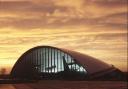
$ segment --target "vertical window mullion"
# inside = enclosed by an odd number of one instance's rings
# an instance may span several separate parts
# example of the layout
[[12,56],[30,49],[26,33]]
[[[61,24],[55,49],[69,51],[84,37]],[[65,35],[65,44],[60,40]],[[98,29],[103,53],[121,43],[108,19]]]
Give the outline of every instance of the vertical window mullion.
[[66,54],[67,56],[67,64],[69,67],[68,63],[69,64],[68,54]]
[[55,49],[53,49],[54,53],[54,67],[55,65],[54,70],[54,74],[55,72],[56,65],[55,62],[56,62],[55,55]]
[[62,72],[62,59],[60,50],[59,49],[60,61],[60,69]]
[[46,71],[46,67],[47,65],[46,62],[47,64],[46,59],[46,55],[47,57],[46,52],[46,48],[44,48],[45,52],[44,50],[45,60],[45,73]]
[[57,73],[58,71],[59,66],[58,63],[58,49],[57,51]]
[[40,49],[40,72],[42,72],[42,66],[43,68],[42,63],[42,49]]
[[41,56],[42,54],[42,62],[41,63],[43,67],[42,68],[43,72],[45,72],[45,60],[44,55],[45,57],[44,52],[44,48],[42,48],[41,52],[42,50]]
[[51,73],[52,71],[52,48],[50,48],[51,56],[50,54],[51,58],[50,56],[51,60],[50,58],[51,62]]
[[[48,68],[49,68],[49,48],[47,48],[48,50],[47,54],[48,52]],[[48,69],[48,73],[49,73],[49,69]]]
[[41,71],[41,67],[42,67],[41,63],[42,65],[41,60],[41,48],[39,51],[39,57],[40,57],[39,61],[40,73]]

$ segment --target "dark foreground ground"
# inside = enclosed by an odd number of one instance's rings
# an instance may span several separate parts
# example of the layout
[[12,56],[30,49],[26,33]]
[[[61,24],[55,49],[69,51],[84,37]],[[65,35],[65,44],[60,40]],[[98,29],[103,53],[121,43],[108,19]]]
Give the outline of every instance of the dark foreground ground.
[[57,80],[59,81],[55,80],[57,81],[53,80],[54,81],[50,80],[52,81],[48,80],[44,80],[46,81],[40,81],[36,83],[30,83],[14,84],[0,84],[0,89],[128,89],[127,82],[119,81],[61,81]]

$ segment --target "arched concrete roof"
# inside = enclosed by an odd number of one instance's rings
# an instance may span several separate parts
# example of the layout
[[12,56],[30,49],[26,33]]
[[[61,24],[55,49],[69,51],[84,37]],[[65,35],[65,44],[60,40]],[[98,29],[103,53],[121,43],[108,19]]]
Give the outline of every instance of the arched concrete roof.
[[88,55],[73,51],[61,48],[54,47],[50,46],[39,46],[35,47],[29,50],[22,55],[15,64],[12,70],[12,73],[14,71],[17,63],[21,60],[22,60],[22,56],[23,57],[29,53],[35,50],[42,48],[52,48],[57,49],[68,54],[72,57],[75,58],[73,59],[84,67],[88,74],[89,75],[101,72],[105,70],[111,69],[115,69],[114,68],[113,66],[103,62],[103,61],[97,59],[93,57],[89,56]]
[[89,75],[90,74],[91,74],[106,70],[112,68],[112,65],[110,65],[100,60],[93,57],[89,56],[85,54],[74,51],[72,51],[65,49],[61,49],[65,52],[66,52],[74,58],[75,58],[75,60],[79,63],[85,68]]

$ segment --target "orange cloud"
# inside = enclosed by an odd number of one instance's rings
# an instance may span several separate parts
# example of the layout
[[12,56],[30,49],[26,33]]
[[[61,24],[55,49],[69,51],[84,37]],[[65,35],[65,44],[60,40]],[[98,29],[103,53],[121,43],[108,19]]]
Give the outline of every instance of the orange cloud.
[[[12,67],[21,54],[22,54],[29,49],[35,46],[42,45],[48,45],[60,47],[78,51],[87,54],[91,55],[116,66],[125,71],[128,69],[126,67],[127,55],[127,9],[126,0],[121,0],[123,1],[117,0],[67,0],[69,1],[63,0],[18,0],[20,1],[14,0],[6,0],[0,1],[0,64],[3,68],[5,64],[7,68]],[[9,60],[12,62],[5,62]]]
[[1,2],[0,11],[0,17],[2,18],[0,21],[1,22],[0,25],[2,27],[6,26],[16,27],[23,29],[26,28],[26,29],[35,28],[39,28],[43,27],[48,28],[63,27],[75,25],[79,26],[80,25],[101,25],[126,26],[127,10],[127,5],[125,4],[126,0],[120,1],[110,1],[106,0],[104,1],[100,0],[96,1],[95,0],[91,1],[87,0],[67,0],[69,1],[61,0],[52,0],[42,1],[38,0],[36,1],[31,0],[29,1],[11,1]]

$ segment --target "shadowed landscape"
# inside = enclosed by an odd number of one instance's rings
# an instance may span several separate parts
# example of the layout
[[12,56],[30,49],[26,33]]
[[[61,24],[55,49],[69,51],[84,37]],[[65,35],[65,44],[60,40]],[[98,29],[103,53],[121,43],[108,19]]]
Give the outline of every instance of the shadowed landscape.
[[25,84],[27,83],[15,84],[9,84],[5,85],[7,84],[2,84],[0,85],[0,89],[127,89],[127,82],[119,81],[66,81],[50,80],[46,80],[44,81],[40,81],[36,83],[29,83]]

